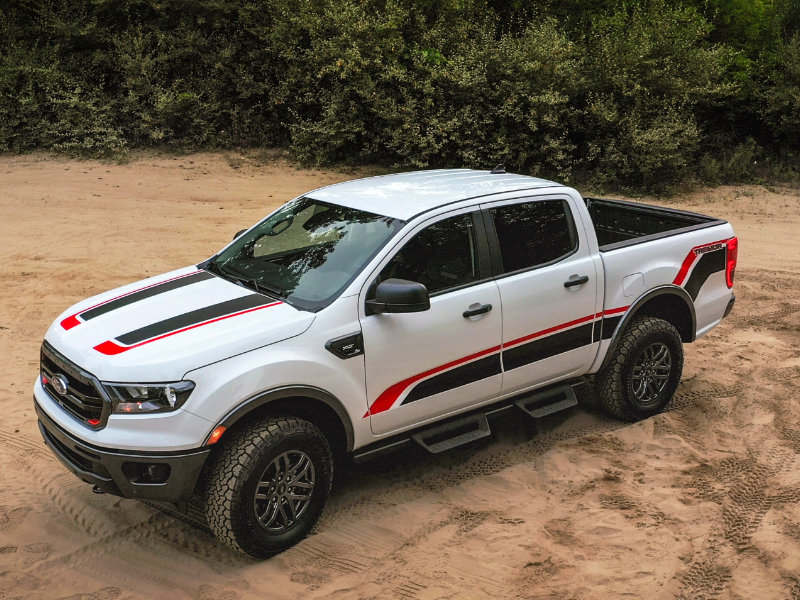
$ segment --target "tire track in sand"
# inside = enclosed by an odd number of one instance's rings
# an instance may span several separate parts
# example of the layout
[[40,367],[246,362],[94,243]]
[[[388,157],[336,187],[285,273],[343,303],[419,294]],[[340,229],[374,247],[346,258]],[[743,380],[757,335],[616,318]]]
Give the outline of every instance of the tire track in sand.
[[726,585],[746,551],[750,549],[753,535],[761,525],[768,510],[776,505],[798,501],[800,497],[800,488],[779,488],[777,492],[769,493],[776,486],[770,486],[768,480],[783,473],[792,472],[800,463],[798,456],[785,446],[776,445],[757,456],[751,453],[744,457],[726,458],[704,469],[690,481],[688,487],[695,498],[716,503],[721,507],[721,518],[702,547],[694,555],[687,570],[676,576],[679,591],[676,597],[682,600],[698,599],[711,600],[718,597],[726,589]]

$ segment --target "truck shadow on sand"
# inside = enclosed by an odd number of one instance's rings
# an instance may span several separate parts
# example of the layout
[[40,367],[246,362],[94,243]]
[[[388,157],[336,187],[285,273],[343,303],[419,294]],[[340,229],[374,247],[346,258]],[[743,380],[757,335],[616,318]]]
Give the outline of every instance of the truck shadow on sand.
[[[607,417],[598,411],[586,389],[579,394],[580,405],[535,421],[521,416],[522,412],[508,411],[491,419],[492,435],[440,454],[431,454],[415,443],[409,443],[401,450],[358,464],[348,459],[339,467],[330,499],[322,516],[308,540],[286,552],[306,554],[303,548],[319,534],[348,527],[361,515],[365,518],[373,517],[377,506],[383,501],[390,503],[409,502],[424,498],[427,494],[441,492],[473,479],[492,475],[512,466],[529,462],[550,450],[559,443],[599,435],[633,425]],[[179,531],[165,524],[160,533],[152,532],[177,549],[199,557],[220,559],[229,564],[245,564],[251,561],[228,550],[210,534],[200,503],[189,504],[188,514],[182,514],[169,506],[146,502],[166,516]],[[692,384],[682,384],[666,411],[683,409],[701,401],[706,394],[697,391]]]

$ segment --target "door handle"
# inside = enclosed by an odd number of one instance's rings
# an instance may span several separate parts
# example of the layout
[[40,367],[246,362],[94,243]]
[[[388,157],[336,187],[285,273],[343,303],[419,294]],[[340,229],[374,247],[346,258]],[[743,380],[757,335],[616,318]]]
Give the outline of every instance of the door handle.
[[492,304],[484,304],[477,308],[473,309],[469,309],[463,312],[463,317],[468,318],[490,312],[492,309]]
[[589,280],[588,274],[575,279],[571,279],[565,282],[564,283],[564,287],[568,288],[580,285],[587,283]]

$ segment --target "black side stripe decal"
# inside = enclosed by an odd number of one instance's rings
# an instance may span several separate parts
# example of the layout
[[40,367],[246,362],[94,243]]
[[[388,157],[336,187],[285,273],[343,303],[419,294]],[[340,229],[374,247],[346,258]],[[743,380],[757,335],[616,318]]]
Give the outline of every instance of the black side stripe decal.
[[501,362],[499,351],[498,353],[455,368],[425,380],[416,385],[400,404],[405,404],[475,382],[501,373]]
[[710,275],[717,272],[725,270],[725,264],[726,252],[724,248],[703,254],[698,261],[684,287],[694,301],[703,285]]
[[622,314],[618,316],[608,317],[604,317],[602,320],[602,334],[601,338],[596,337],[592,338],[599,342],[599,338],[604,340],[609,339],[613,336],[614,332],[622,318]]
[[166,292],[215,277],[211,273],[204,271],[199,271],[190,275],[171,280],[130,294],[88,310],[79,314],[83,320],[89,320],[112,311],[137,302]]
[[593,323],[583,325],[520,345],[503,351],[502,357],[504,370],[507,371],[515,369],[592,343]]
[[252,294],[185,313],[141,328],[116,337],[116,341],[126,345],[132,345],[165,334],[216,318],[265,305],[277,303],[274,299],[258,294]]
[[503,370],[508,371],[576,349],[604,339],[610,339],[623,316],[619,315],[596,320],[587,324],[526,343],[519,346],[503,350],[502,355],[498,353],[455,368],[422,381],[412,389],[400,404],[404,405],[444,392],[500,374]]

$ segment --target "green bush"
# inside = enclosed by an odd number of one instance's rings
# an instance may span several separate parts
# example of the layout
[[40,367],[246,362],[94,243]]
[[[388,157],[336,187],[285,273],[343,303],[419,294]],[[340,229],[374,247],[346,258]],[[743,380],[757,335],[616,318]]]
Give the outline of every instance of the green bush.
[[696,175],[702,183],[711,184],[718,184],[753,181],[758,179],[760,172],[759,161],[764,153],[753,138],[749,138],[740,144],[727,136],[725,138],[717,139],[712,150],[704,152],[700,157]]
[[774,55],[770,58],[771,68],[766,71],[769,75],[759,93],[761,112],[764,122],[774,139],[779,143],[796,147],[800,136],[800,33],[795,33],[789,40],[779,45]]
[[80,156],[120,157],[129,148],[162,147],[180,150],[258,146],[290,147],[300,160],[311,163],[376,163],[400,167],[491,167],[500,162],[517,171],[564,179],[587,177],[602,185],[656,190],[688,178],[719,180],[749,176],[749,154],[792,164],[800,146],[800,10],[792,0],[559,0],[527,1],[470,0],[97,0],[61,3],[9,0],[0,5],[0,149],[21,152],[44,147]]
[[587,37],[588,50],[584,130],[584,166],[600,184],[623,183],[640,188],[653,189],[682,180],[691,174],[701,134],[697,111],[736,91],[735,84],[724,80],[723,76],[729,54],[717,47],[707,47],[702,43],[708,33],[708,25],[692,8],[675,8],[660,0],[655,0],[619,10],[594,22]]
[[334,161],[383,162],[406,166],[490,166],[502,161],[521,169],[562,174],[570,173],[573,147],[568,137],[575,112],[569,101],[579,79],[577,51],[551,19],[529,26],[517,35],[499,33],[496,18],[477,9],[470,11],[443,11],[425,26],[423,17],[398,4],[390,4],[379,14],[366,10],[360,2],[339,3],[336,9],[299,17],[310,26],[311,46],[301,51],[288,73],[289,79],[301,69],[311,77],[304,82],[291,131],[291,146],[302,159],[323,163]]

